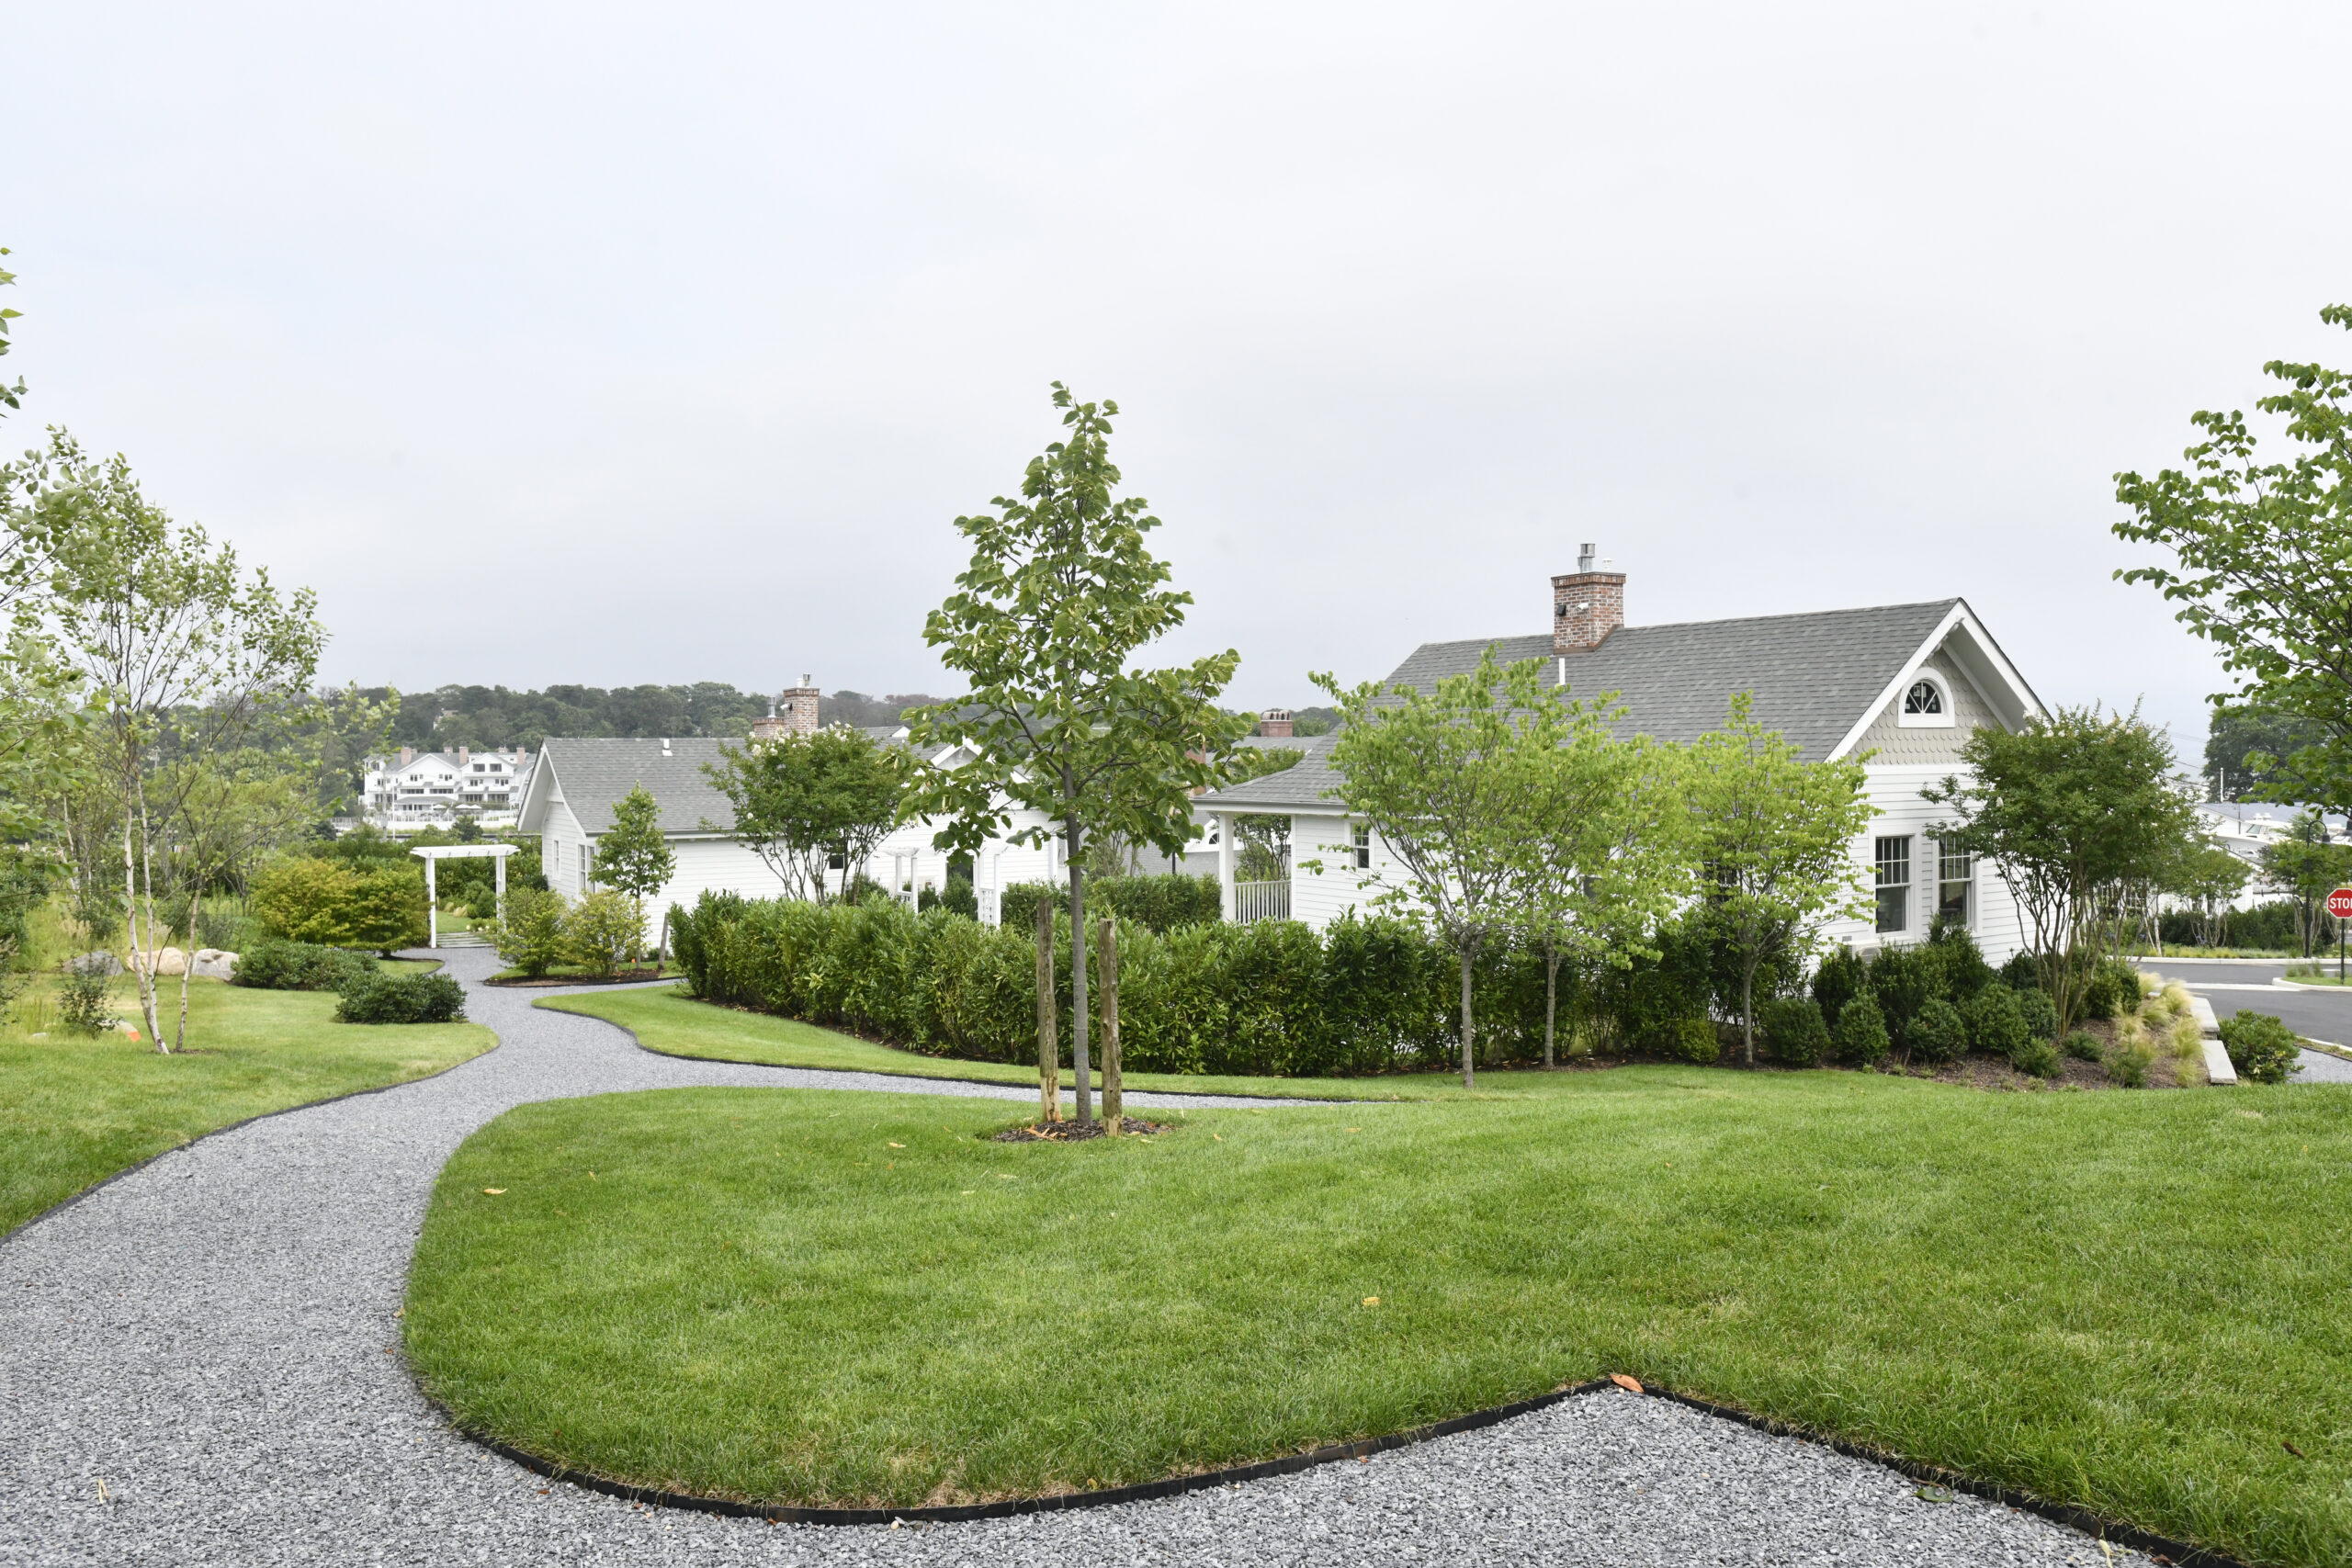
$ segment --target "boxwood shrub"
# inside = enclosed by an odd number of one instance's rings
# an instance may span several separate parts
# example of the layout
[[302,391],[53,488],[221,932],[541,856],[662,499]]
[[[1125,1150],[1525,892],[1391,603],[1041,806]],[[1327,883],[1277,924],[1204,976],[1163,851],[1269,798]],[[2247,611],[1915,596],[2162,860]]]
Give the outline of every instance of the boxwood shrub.
[[376,962],[363,954],[324,944],[266,938],[250,944],[237,958],[232,983],[243,987],[282,990],[340,990],[346,983],[377,972]]
[[464,1020],[463,988],[452,976],[440,973],[399,976],[379,972],[356,978],[340,990],[336,1018],[343,1022],[370,1024],[440,1023]]
[[1830,1047],[1830,1036],[1820,1005],[1810,998],[1778,998],[1766,1001],[1758,1011],[1767,1047],[1774,1059],[1792,1066],[1817,1066]]
[[2219,1036],[2239,1077],[2257,1083],[2282,1083],[2300,1059],[2301,1039],[2277,1017],[2242,1011],[2219,1023]]

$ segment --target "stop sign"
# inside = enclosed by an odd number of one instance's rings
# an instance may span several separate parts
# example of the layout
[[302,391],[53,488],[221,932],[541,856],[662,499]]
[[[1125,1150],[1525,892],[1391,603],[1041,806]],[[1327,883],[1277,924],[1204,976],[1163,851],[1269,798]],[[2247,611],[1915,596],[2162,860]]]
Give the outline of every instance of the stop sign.
[[2352,888],[2339,887],[2330,892],[2325,901],[2325,908],[2330,914],[2338,919],[2352,919]]

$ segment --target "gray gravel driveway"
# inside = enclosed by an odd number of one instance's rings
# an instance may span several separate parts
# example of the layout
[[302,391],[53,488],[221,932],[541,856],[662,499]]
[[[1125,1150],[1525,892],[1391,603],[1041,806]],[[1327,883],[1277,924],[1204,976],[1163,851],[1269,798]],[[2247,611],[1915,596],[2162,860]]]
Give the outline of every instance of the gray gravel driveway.
[[[179,1149],[0,1245],[0,1564],[905,1563],[1860,1563],[2105,1564],[2095,1541],[2033,1517],[1973,1499],[1930,1504],[1899,1474],[1654,1400],[1613,1393],[1574,1400],[1502,1426],[1269,1482],[1110,1509],[924,1529],[792,1527],[648,1509],[542,1480],[456,1437],[412,1386],[396,1347],[404,1272],[436,1170],[468,1133],[526,1100],[690,1085],[825,1087],[1026,1100],[1021,1089],[687,1062],[647,1054],[601,1021],[530,1009],[533,994],[470,987],[473,1016],[499,1031],[499,1049],[435,1079],[270,1118]],[[469,981],[489,971],[489,953],[458,950],[450,968]]]

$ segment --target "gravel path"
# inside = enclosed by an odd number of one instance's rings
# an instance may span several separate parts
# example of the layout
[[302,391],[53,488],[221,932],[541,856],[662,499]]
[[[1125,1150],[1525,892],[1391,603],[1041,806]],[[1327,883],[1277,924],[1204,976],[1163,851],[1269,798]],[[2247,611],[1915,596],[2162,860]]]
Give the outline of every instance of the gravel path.
[[[1056,1563],[1640,1562],[2105,1564],[2096,1542],[2038,1518],[1971,1499],[1934,1505],[1895,1473],[1656,1401],[1614,1393],[1575,1400],[1503,1426],[1273,1481],[1119,1508],[927,1529],[786,1527],[647,1509],[541,1480],[455,1437],[414,1390],[394,1348],[404,1271],[435,1171],[468,1133],[526,1100],[690,1085],[824,1087],[1026,1100],[1031,1090],[980,1085],[696,1063],[650,1055],[597,1020],[531,1010],[531,993],[471,988],[472,1015],[499,1031],[501,1048],[433,1080],[267,1119],[173,1153],[0,1246],[0,1563]],[[458,951],[450,968],[469,981],[490,971],[491,954]],[[1135,1093],[1132,1104],[1236,1103]]]

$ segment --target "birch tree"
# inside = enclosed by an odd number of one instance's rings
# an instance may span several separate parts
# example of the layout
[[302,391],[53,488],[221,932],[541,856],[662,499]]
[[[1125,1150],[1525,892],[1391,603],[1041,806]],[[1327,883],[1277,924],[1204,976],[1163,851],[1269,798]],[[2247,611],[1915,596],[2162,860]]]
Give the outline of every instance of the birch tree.
[[970,755],[954,768],[918,764],[902,818],[944,820],[935,847],[975,854],[1009,827],[1013,806],[1037,811],[1046,822],[1012,835],[1012,842],[1061,844],[1073,929],[1072,1047],[1079,1124],[1091,1125],[1085,868],[1088,846],[1096,834],[1180,854],[1193,836],[1191,795],[1222,781],[1224,757],[1249,724],[1216,705],[1239,660],[1232,649],[1165,669],[1132,669],[1134,655],[1182,626],[1192,595],[1170,588],[1170,570],[1146,548],[1146,536],[1160,525],[1141,497],[1115,495],[1123,478],[1107,451],[1117,404],[1080,402],[1058,382],[1052,395],[1068,434],[1028,463],[1018,499],[996,497],[989,511],[955,520],[974,551],[952,594],[927,619],[924,639],[967,684],[966,694],[907,715],[910,748],[963,747]]
[[164,767],[177,758],[232,753],[267,711],[283,713],[304,705],[324,637],[310,590],[281,595],[264,570],[243,570],[232,547],[215,544],[198,525],[179,525],[145,499],[122,457],[94,461],[63,431],[53,431],[48,456],[74,499],[53,539],[49,612],[62,656],[77,673],[94,754],[119,822],[121,896],[142,1012],[159,1051],[169,1050],[159,1024],[155,969],[164,940],[156,906],[157,860],[184,791],[201,774]]

